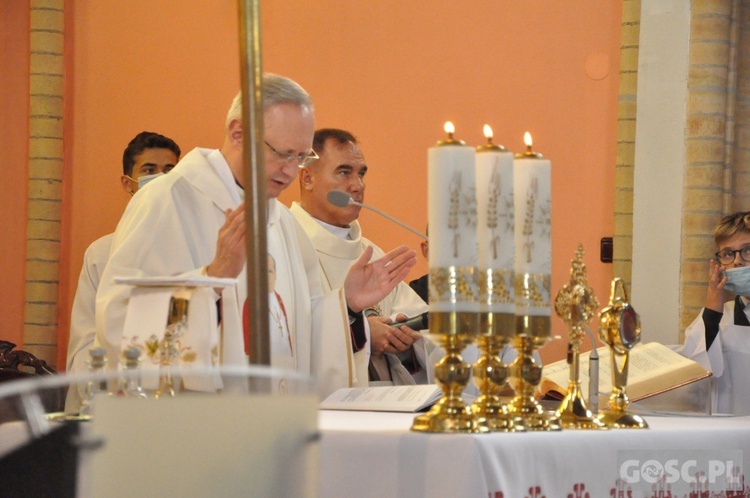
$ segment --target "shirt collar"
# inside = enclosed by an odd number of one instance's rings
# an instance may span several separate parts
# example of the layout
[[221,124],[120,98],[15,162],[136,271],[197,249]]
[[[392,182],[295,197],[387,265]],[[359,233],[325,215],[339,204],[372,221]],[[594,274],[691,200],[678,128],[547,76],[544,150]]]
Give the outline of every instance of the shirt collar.
[[334,235],[338,238],[347,240],[351,240],[350,239],[351,226],[345,227],[340,227],[332,225],[322,221],[315,218],[315,219],[321,226]]

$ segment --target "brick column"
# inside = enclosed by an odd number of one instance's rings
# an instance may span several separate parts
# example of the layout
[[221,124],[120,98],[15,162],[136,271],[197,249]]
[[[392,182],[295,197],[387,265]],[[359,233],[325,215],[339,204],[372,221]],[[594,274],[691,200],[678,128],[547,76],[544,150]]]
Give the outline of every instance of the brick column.
[[622,32],[619,93],[618,98],[618,118],[614,214],[614,238],[613,275],[622,278],[630,289],[632,270],[633,203],[633,188],[637,99],[637,83],[641,4],[641,0],[623,0]]
[[63,56],[64,36],[64,0],[32,0],[30,18],[30,118],[29,141],[29,176],[24,341],[24,348],[55,367],[57,347],[57,302],[59,278],[61,222],[62,215],[63,129],[63,110],[64,66]]
[[739,27],[739,0],[694,0],[691,4],[691,24],[688,87],[686,147],[683,191],[679,321],[681,334],[697,315],[705,303],[708,268],[708,260],[715,251],[713,232],[719,219],[731,209],[732,173],[734,138],[734,117],[736,86],[736,55]]
[[739,30],[737,53],[737,81],[735,86],[737,94],[735,101],[740,103],[735,108],[735,125],[734,132],[735,142],[733,151],[732,178],[732,197],[731,212],[742,211],[750,211],[750,108],[746,103],[750,94],[750,3],[741,0],[738,20]]

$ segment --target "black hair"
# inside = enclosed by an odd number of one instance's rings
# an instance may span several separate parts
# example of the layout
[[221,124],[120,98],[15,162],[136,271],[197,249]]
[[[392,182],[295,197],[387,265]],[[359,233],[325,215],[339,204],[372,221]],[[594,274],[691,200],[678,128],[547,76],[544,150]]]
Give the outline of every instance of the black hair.
[[313,150],[319,153],[323,150],[325,143],[328,139],[335,139],[340,145],[344,145],[348,143],[357,144],[357,138],[351,133],[342,129],[328,128],[323,128],[315,131],[313,141]]
[[123,152],[123,173],[128,176],[132,176],[132,171],[137,158],[145,149],[154,148],[162,148],[171,150],[179,160],[181,155],[181,151],[178,145],[171,139],[158,133],[143,131],[133,138]]

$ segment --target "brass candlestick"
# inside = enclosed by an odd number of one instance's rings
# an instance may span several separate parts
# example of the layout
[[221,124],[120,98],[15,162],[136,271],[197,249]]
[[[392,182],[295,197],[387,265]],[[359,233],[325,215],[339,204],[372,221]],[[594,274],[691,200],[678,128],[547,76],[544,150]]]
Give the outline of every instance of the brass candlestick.
[[521,419],[511,414],[500,397],[508,379],[508,368],[501,359],[500,353],[513,337],[515,322],[515,307],[514,282],[513,194],[512,155],[501,146],[493,144],[491,127],[485,123],[483,132],[488,142],[477,147],[475,165],[476,181],[478,262],[480,278],[479,285],[480,323],[477,341],[480,356],[473,366],[473,380],[481,394],[470,407],[476,418],[478,432],[523,430]]
[[[534,357],[536,350],[547,343],[551,338],[550,315],[530,315],[516,315],[514,343],[518,356],[510,366],[511,380],[516,395],[508,406],[510,413],[523,419],[523,426],[530,431],[542,431],[561,430],[560,418],[553,412],[546,412],[534,397],[534,393],[541,380],[542,366],[538,364]],[[550,284],[549,275],[522,274],[515,277],[516,302],[521,304],[528,303],[539,309],[549,305],[549,292]]]
[[479,318],[476,222],[474,151],[453,136],[455,129],[451,122],[446,122],[444,129],[449,137],[428,150],[428,202],[430,246],[429,301],[430,305],[429,328],[447,354],[435,365],[435,378],[444,395],[427,413],[415,418],[411,430],[423,432],[463,433],[476,432],[475,419],[460,395],[470,379],[471,369],[459,353],[474,340],[478,329]]
[[560,418],[563,428],[578,429],[606,429],[605,425],[595,417],[587,407],[581,392],[580,371],[580,348],[585,332],[584,328],[586,323],[591,320],[599,304],[592,289],[587,283],[587,271],[583,259],[583,246],[579,245],[575,258],[572,263],[570,282],[559,291],[555,301],[556,314],[565,322],[569,329],[569,341],[567,361],[570,369],[570,374],[567,393],[556,412]]
[[639,316],[628,302],[627,292],[623,282],[619,277],[612,280],[609,305],[601,311],[599,328],[600,338],[610,347],[612,362],[612,392],[609,399],[610,409],[602,412],[598,419],[610,428],[649,428],[643,417],[627,412],[629,401],[626,393],[626,389],[629,359],[629,351],[640,341],[641,329]]
[[[443,391],[443,397],[426,413],[415,418],[411,430],[423,432],[456,433],[466,433],[477,432],[475,418],[460,395],[470,379],[471,366],[460,356],[461,351],[474,340],[478,326],[478,314],[466,312],[430,312],[429,322],[431,335],[435,336],[438,343],[447,353],[435,366],[435,376],[437,383]],[[434,275],[430,272],[431,287]]]
[[[477,344],[481,354],[479,359],[473,364],[473,374],[475,385],[479,388],[480,395],[471,406],[471,411],[475,415],[478,432],[500,431],[505,432],[524,431],[523,420],[511,413],[501,399],[500,394],[508,379],[508,366],[503,363],[500,357],[500,352],[510,341],[513,336],[515,324],[515,315],[511,313],[490,312],[482,311],[479,320],[479,333],[477,337]],[[501,302],[510,300],[511,295],[508,291],[508,283],[512,282],[512,271],[487,270],[480,282],[480,297],[483,302]]]

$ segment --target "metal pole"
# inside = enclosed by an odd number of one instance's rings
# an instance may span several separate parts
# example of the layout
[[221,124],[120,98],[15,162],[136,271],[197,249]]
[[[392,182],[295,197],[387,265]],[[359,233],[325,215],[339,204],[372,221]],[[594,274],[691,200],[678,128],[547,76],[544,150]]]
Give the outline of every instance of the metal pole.
[[270,365],[269,313],[268,300],[267,237],[266,229],[267,211],[267,200],[264,162],[263,135],[262,74],[260,22],[260,0],[238,0],[241,61],[241,80],[243,112],[243,148],[247,255],[247,275],[248,339],[250,364],[263,365]]

